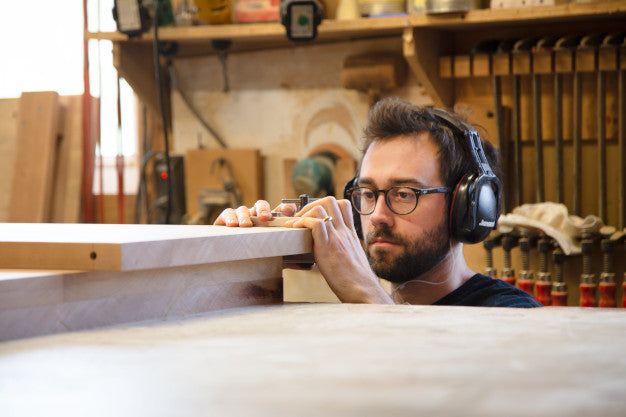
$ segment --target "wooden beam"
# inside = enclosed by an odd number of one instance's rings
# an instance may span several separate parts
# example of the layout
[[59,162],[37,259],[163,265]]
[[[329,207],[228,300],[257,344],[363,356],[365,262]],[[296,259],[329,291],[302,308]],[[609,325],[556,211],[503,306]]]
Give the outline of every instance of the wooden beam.
[[186,317],[190,315],[216,310],[262,304],[282,303],[282,257],[266,258],[186,266],[177,268],[163,268],[126,272],[96,271],[79,272],[73,271],[0,271],[0,341],[54,333],[82,330],[147,320],[163,320]]

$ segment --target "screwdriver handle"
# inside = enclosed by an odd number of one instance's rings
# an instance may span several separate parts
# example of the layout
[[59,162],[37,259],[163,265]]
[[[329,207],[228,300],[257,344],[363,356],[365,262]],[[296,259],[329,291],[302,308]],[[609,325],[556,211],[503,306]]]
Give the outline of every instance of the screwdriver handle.
[[552,305],[551,292],[552,283],[545,281],[538,281],[535,285],[536,291],[536,298],[542,305],[547,306]]
[[582,307],[597,307],[596,298],[596,284],[592,283],[582,283],[579,285],[580,291],[580,301],[579,305]]
[[607,308],[616,307],[616,284],[607,282],[600,282],[599,285],[600,298],[599,303],[599,307],[605,307]]

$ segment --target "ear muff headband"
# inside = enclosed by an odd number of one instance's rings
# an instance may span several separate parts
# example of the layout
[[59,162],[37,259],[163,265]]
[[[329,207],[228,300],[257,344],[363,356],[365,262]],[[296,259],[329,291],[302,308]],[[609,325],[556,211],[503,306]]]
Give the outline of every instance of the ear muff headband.
[[449,225],[450,223],[450,235],[462,243],[476,243],[486,238],[490,231],[496,228],[501,209],[500,203],[501,191],[501,183],[494,173],[486,157],[479,134],[472,126],[460,120],[443,110],[439,109],[432,109],[433,113],[441,123],[448,127],[462,146],[468,146],[474,162],[476,172],[466,173],[459,181],[455,188],[455,192],[451,200]]

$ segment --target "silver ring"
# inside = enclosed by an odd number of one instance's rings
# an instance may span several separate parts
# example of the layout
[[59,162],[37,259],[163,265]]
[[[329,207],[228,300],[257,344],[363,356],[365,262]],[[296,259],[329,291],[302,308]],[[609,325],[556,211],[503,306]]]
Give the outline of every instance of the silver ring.
[[331,216],[326,216],[323,220],[324,223],[327,223],[332,221],[333,219],[333,217]]

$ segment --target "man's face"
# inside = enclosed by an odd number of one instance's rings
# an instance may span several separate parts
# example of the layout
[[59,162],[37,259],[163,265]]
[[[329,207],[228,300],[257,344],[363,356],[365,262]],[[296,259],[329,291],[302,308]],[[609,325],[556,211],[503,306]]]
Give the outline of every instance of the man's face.
[[[386,204],[382,193],[379,193],[374,213],[360,216],[365,238],[367,255],[374,272],[380,277],[395,283],[401,283],[417,278],[437,265],[449,251],[450,245],[448,234],[448,217],[445,193],[429,194],[420,196],[414,212],[404,215],[398,215],[392,212]],[[389,140],[373,142],[364,156],[361,167],[359,181],[360,185],[378,189],[385,189],[397,185],[403,185],[419,188],[431,188],[444,186],[439,174],[438,148],[426,132],[415,137],[401,136]]]

